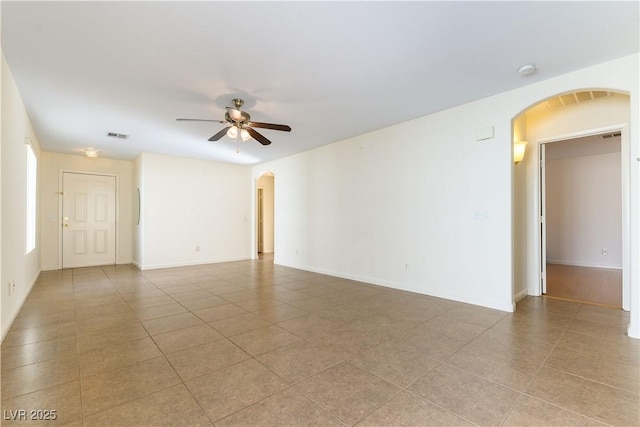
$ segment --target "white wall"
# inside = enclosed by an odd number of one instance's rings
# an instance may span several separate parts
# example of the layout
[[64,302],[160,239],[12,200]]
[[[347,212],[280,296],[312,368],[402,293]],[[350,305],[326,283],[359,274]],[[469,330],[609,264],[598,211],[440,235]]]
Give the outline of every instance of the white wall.
[[[546,176],[546,220],[547,242],[547,263],[622,269],[622,241],[621,232],[622,210],[620,152],[604,154],[547,160],[545,164]],[[547,144],[547,155],[555,146],[562,143]],[[601,253],[603,248],[607,248],[607,256]]]
[[274,176],[265,174],[258,179],[257,187],[263,189],[263,253],[274,253],[274,180],[275,182]]
[[[2,339],[5,336],[40,272],[40,239],[36,234],[36,249],[25,255],[26,217],[26,161],[25,138],[30,139],[38,157],[38,167],[41,171],[42,156],[39,145],[12,75],[3,54],[1,66],[1,120],[2,124],[1,135],[1,169],[2,174],[1,185],[2,202],[1,209],[1,279],[0,283],[1,329]],[[8,282],[15,281],[15,287],[9,296]]]
[[[631,93],[631,139],[635,142],[629,160],[638,156],[638,54],[629,57],[581,70],[405,123],[255,167],[254,178],[263,170],[272,170],[277,178],[275,234],[278,247],[275,257],[276,263],[424,293],[506,310],[513,309],[512,244],[513,173],[511,140],[513,119],[530,106],[556,94],[583,88],[613,88]],[[634,239],[638,241],[638,169],[635,161],[631,163],[633,182]],[[479,142],[474,139],[475,129],[495,126],[495,139]],[[638,268],[638,245],[634,249],[634,269]],[[636,305],[632,312],[632,322],[639,323]],[[487,220],[476,219],[476,212],[489,214]],[[526,250],[527,260],[535,260],[536,253]],[[635,275],[634,296],[638,297],[638,281]],[[529,164],[525,161],[526,176],[529,183]]]
[[89,158],[85,156],[43,152],[41,156],[41,175],[40,179],[41,191],[40,199],[41,209],[42,269],[48,270],[61,268],[60,261],[60,226],[61,222],[59,216],[61,184],[60,179],[60,172],[65,171],[113,174],[118,176],[117,200],[116,257],[117,264],[131,263],[133,254],[133,194],[133,162],[129,161],[104,158]]
[[251,211],[252,200],[251,167],[148,153],[143,153],[140,157],[138,170],[141,176],[143,205],[140,236],[142,258],[140,268],[145,269],[228,261],[252,258],[250,238],[251,234],[253,215]]
[[[527,167],[526,162],[521,161],[513,167],[513,249],[513,289],[514,301],[518,301],[528,295],[527,286],[527,272],[526,268],[528,255],[527,250],[527,197],[526,187]],[[513,121],[513,141],[527,141],[526,134],[526,115],[521,115]]]
[[[333,144],[254,168],[254,173],[266,169],[273,171],[277,179],[275,236],[278,246],[275,257],[277,263],[507,310],[512,310],[511,272],[511,174],[510,120],[500,121],[497,99],[470,104]],[[478,143],[475,138],[475,130],[490,125],[495,126],[496,138]],[[476,219],[476,212],[488,212],[487,220]]]

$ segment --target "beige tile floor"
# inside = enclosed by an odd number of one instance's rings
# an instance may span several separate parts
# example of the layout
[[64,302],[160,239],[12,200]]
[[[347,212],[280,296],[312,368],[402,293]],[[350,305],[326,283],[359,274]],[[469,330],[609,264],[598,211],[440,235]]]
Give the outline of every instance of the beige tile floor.
[[[625,336],[628,315],[624,311],[551,299],[525,298],[512,314],[273,265],[268,259],[141,272],[130,265],[43,272],[1,347],[2,425],[195,426],[199,425],[280,426],[316,425],[320,426],[541,425],[607,425],[636,426],[640,424],[640,343]],[[56,411],[56,421],[11,421],[21,410]]]

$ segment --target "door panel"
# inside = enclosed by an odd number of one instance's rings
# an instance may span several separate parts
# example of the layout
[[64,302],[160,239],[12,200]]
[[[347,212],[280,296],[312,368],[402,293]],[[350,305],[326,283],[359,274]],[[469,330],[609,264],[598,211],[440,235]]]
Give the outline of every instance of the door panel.
[[109,205],[106,194],[96,194],[96,206],[94,222],[99,223],[106,223],[108,220],[108,209]]
[[68,232],[73,233],[73,246],[74,254],[78,255],[82,255],[87,253],[86,249],[87,245],[87,235],[86,230],[74,230]]
[[63,191],[62,258],[62,268],[69,268],[115,264],[116,204],[116,183],[115,177],[109,176],[73,173],[64,172],[63,177]]
[[86,222],[87,218],[87,193],[75,193],[74,196],[75,205],[74,203],[73,217],[76,223],[82,223]]
[[107,252],[108,248],[108,238],[106,230],[95,230],[94,233],[94,239],[95,247],[94,252],[97,254],[103,254]]

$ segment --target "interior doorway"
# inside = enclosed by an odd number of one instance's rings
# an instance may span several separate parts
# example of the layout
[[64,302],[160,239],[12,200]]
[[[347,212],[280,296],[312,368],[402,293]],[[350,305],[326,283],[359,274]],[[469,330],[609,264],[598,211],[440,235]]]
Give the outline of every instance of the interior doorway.
[[637,282],[632,276],[634,266],[633,257],[636,248],[632,243],[632,235],[634,228],[633,216],[637,208],[633,190],[637,184],[637,176],[634,180],[632,166],[635,159],[631,137],[630,121],[632,116],[632,103],[628,94],[600,89],[580,89],[551,96],[531,105],[514,116],[512,123],[512,143],[528,141],[524,158],[513,166],[513,265],[513,287],[514,303],[527,296],[538,297],[545,293],[546,258],[542,252],[547,250],[543,240],[544,217],[541,211],[542,147],[554,142],[620,131],[620,145],[621,173],[618,178],[622,189],[622,250],[621,274],[622,278],[622,310],[630,312],[631,322],[627,329],[628,336],[637,337]]
[[264,256],[273,257],[275,250],[275,178],[274,174],[270,172],[266,172],[259,177],[257,181],[256,204],[256,250],[259,258]]
[[544,143],[540,145],[541,167],[541,223],[543,278],[542,293],[550,297],[622,308],[622,210],[621,131],[611,131],[606,133]]

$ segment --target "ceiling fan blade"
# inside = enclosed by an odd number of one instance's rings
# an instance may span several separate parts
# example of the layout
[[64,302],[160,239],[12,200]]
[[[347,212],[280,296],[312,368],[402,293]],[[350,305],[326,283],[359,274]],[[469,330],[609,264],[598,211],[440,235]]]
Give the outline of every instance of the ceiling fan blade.
[[291,127],[287,125],[276,124],[257,122],[252,122],[254,121],[250,122],[249,121],[249,126],[260,128],[270,129],[274,130],[290,132],[291,131]]
[[230,126],[223,129],[207,140],[210,141],[217,141],[227,134],[227,132],[230,127]]
[[263,145],[268,145],[272,142],[265,137],[252,128],[250,127],[246,127],[247,132],[255,139]]
[[204,119],[184,118],[177,118],[176,121],[191,121],[210,122],[215,122],[225,124],[227,124],[227,122],[225,121],[210,119]]
[[226,108],[231,119],[237,122],[243,121],[243,118],[242,113],[240,110],[230,107],[226,107]]

